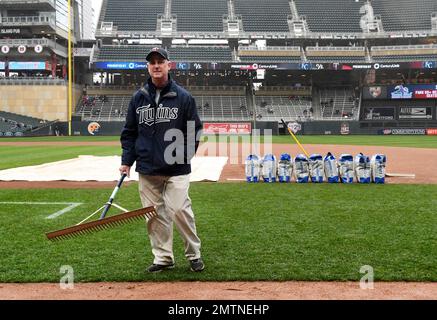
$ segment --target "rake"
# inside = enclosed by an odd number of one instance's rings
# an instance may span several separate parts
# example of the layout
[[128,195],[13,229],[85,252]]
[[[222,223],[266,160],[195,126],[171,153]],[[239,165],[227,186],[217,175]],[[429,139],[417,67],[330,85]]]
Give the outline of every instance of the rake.
[[[125,209],[113,202],[116,195],[120,188],[123,181],[127,175],[123,174],[114,189],[107,203],[101,207],[89,216],[74,226],[46,233],[47,238],[50,240],[63,240],[72,238],[78,236],[100,231],[105,229],[122,225],[126,223],[132,222],[145,219],[146,221],[156,216],[157,216],[156,210],[153,206],[131,211]],[[108,217],[105,216],[112,205],[125,213],[123,213]],[[96,214],[101,211],[103,210],[98,220],[87,222],[86,221]]]
[[289,133],[292,137],[299,147],[308,158],[311,156],[308,153],[300,143],[299,141],[291,129],[285,122],[282,118],[281,120],[282,121],[284,128],[286,128],[287,129]]

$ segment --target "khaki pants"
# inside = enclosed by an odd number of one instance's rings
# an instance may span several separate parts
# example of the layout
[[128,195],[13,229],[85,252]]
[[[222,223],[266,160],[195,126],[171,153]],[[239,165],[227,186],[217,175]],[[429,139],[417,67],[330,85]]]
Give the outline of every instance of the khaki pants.
[[189,175],[173,176],[150,176],[139,174],[139,192],[143,207],[155,206],[157,210],[158,215],[147,222],[148,232],[154,258],[154,264],[170,264],[174,263],[173,247],[173,221],[177,229],[183,240],[185,249],[185,255],[188,260],[192,260],[200,258],[200,253],[201,241],[197,235],[196,230],[194,214],[191,207],[191,200],[188,195],[189,185]]

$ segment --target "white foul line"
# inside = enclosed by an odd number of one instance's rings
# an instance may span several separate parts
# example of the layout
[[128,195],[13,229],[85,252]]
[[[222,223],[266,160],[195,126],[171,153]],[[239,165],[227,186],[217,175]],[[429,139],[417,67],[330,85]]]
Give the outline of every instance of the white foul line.
[[50,215],[45,218],[47,219],[54,219],[63,214],[70,211],[79,206],[83,204],[84,203],[77,203],[57,202],[0,202],[0,204],[4,204],[33,205],[68,205],[67,207]]
[[77,207],[81,205],[83,203],[71,203],[70,206],[67,207],[45,218],[48,219],[53,219],[67,212],[72,210]]

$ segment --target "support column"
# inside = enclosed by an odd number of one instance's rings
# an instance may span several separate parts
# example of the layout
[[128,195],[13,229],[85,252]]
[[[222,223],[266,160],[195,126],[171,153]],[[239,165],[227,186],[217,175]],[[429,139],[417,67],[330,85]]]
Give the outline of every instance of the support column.
[[9,65],[9,60],[7,56],[5,59],[5,77],[8,78],[9,78],[10,74]]
[[67,67],[68,66],[64,65],[62,67],[62,75],[63,79],[67,79]]
[[56,78],[57,61],[57,58],[55,53],[52,53],[51,56],[51,72],[53,79]]

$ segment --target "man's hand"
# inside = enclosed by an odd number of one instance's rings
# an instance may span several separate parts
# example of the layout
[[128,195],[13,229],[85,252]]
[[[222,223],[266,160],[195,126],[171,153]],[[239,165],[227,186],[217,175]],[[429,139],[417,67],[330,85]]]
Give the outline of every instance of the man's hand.
[[126,174],[129,179],[130,177],[130,171],[131,167],[126,165],[121,165],[119,169],[121,175]]

